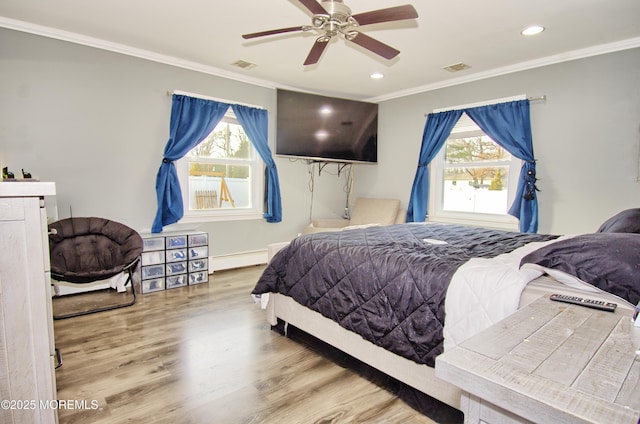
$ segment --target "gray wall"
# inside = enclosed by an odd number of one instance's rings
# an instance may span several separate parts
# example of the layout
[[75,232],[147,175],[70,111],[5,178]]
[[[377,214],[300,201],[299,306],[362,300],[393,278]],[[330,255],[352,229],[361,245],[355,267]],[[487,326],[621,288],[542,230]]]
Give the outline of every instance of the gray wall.
[[[22,167],[43,181],[56,181],[58,194],[56,198],[60,218],[68,216],[71,207],[75,216],[101,216],[124,222],[140,231],[149,230],[156,211],[155,178],[168,136],[171,99],[165,91],[176,89],[264,107],[270,111],[270,145],[274,147],[275,90],[74,44],[0,28],[0,164],[18,173]],[[355,195],[400,198],[406,207],[414,175],[426,113],[437,108],[522,94],[547,96],[547,102],[531,104],[534,145],[538,165],[541,232],[564,233],[592,231],[607,217],[623,208],[639,206],[640,186],[637,182],[640,106],[640,48],[540,68],[382,102],[380,106],[378,165],[355,165]],[[268,243],[290,239],[308,222],[312,200],[309,168],[302,162],[276,158],[283,199],[283,223],[271,224],[259,220],[189,225],[211,233],[211,255],[218,255],[263,249]],[[319,176],[317,167],[314,171],[313,217],[340,216],[345,205],[345,171],[338,176],[336,165],[328,165]]]
[[531,102],[532,131],[538,175],[540,222],[539,232],[562,234],[594,231],[608,217],[625,208],[640,207],[640,185],[637,181],[640,137],[640,49],[633,49],[529,70],[382,102],[380,106],[379,163],[376,168],[359,168],[356,177],[357,195],[397,196],[407,204],[416,167],[425,120],[425,114],[435,109],[524,94],[531,96],[547,95],[546,102]]
[[[149,231],[156,212],[155,179],[168,137],[171,97],[166,94],[168,90],[181,90],[263,107],[270,111],[270,146],[274,145],[275,89],[257,86],[84,46],[0,28],[0,165],[9,167],[17,176],[23,168],[41,181],[55,181],[57,188],[56,200],[59,218],[74,216],[102,216],[125,223],[140,231]],[[283,222],[274,224],[255,220],[186,225],[211,233],[211,255],[216,255],[264,249],[268,243],[292,239],[308,221],[311,198],[307,183],[309,176],[306,164],[278,158],[277,163],[282,190]],[[342,203],[342,196],[333,194],[334,178],[324,177],[317,181],[314,205],[322,212],[322,196],[335,197]]]

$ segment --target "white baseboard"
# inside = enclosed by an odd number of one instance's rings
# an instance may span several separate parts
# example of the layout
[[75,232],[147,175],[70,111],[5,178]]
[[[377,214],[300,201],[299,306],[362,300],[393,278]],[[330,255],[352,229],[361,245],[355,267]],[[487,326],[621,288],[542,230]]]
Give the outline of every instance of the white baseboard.
[[246,252],[241,252],[233,254],[217,256],[209,256],[209,274],[219,270],[223,270],[256,265],[266,264],[268,260],[267,249],[262,250]]

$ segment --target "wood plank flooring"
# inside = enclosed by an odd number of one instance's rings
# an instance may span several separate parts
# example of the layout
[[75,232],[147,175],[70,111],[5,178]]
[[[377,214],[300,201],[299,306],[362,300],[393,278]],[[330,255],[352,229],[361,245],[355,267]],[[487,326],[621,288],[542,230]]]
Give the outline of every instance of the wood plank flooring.
[[[263,269],[259,266],[218,272],[210,276],[210,283],[140,295],[135,306],[118,310],[54,321],[56,346],[63,352],[63,366],[56,370],[58,398],[71,406],[58,409],[60,423],[247,423],[426,423],[459,421],[458,413],[441,404],[428,411],[433,421],[398,397],[398,393],[405,393],[402,385],[323,343],[295,329],[286,337],[271,329],[265,320],[264,312],[252,300],[249,294]],[[54,300],[54,311],[58,314],[78,305],[84,296],[96,297],[96,293]]]

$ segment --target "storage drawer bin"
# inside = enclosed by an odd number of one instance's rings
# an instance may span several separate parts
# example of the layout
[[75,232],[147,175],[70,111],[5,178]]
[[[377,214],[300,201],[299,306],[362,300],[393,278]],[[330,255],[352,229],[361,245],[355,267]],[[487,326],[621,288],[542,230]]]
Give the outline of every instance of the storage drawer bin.
[[140,284],[141,292],[143,293],[147,293],[164,290],[165,288],[165,278],[153,278],[155,279],[142,280]]
[[193,234],[188,236],[188,242],[190,247],[193,246],[206,246],[208,243],[208,237],[207,233],[204,233],[200,234]]
[[183,235],[179,236],[167,236],[166,239],[166,249],[182,248],[187,246],[187,237]]
[[150,279],[152,278],[163,277],[165,274],[165,267],[162,263],[161,265],[147,266],[141,267],[142,276],[142,280]]
[[164,250],[165,248],[165,242],[164,237],[155,237],[151,238],[143,238],[143,251],[151,251]]
[[206,259],[198,259],[200,260],[195,260],[189,261],[189,272],[196,272],[200,271],[207,270],[207,264],[208,260]]
[[143,251],[141,255],[140,280],[140,292],[146,293],[185,286],[191,284],[208,283],[208,276],[209,256],[208,233],[196,230],[181,232],[177,231],[158,234],[143,234]]
[[141,265],[143,266],[161,264],[165,262],[165,250],[158,250],[160,251],[143,252],[141,255]]
[[174,263],[170,263],[166,265],[166,274],[167,276],[172,275],[186,273],[187,271],[187,263],[185,262],[178,262]]
[[187,259],[187,250],[185,249],[175,249],[173,250],[167,250],[166,253],[166,262],[176,262],[183,261]]
[[208,282],[208,272],[206,271],[199,271],[201,272],[190,273],[189,276],[189,285],[193,285],[197,284],[206,283]]
[[183,275],[170,276],[166,278],[166,289],[170,289],[185,286],[187,286],[187,274],[181,274]]
[[189,259],[194,259],[207,258],[208,256],[208,246],[202,246],[200,247],[190,247],[188,250],[188,255]]

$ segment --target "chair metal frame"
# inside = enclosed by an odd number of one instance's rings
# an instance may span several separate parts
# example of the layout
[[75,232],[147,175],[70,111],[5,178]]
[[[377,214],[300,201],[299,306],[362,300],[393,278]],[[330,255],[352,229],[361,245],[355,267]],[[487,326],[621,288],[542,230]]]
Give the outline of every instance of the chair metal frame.
[[[135,286],[133,283],[133,271],[139,260],[139,258],[122,270],[127,272],[128,276],[124,285],[125,289],[130,282],[133,296],[131,301],[125,303],[105,306],[82,311],[69,313],[60,315],[53,315],[53,320],[59,320],[96,313],[132,306],[136,303],[137,299]],[[63,297],[61,296],[54,296],[54,298],[59,297]],[[52,274],[55,278],[57,276]]]

